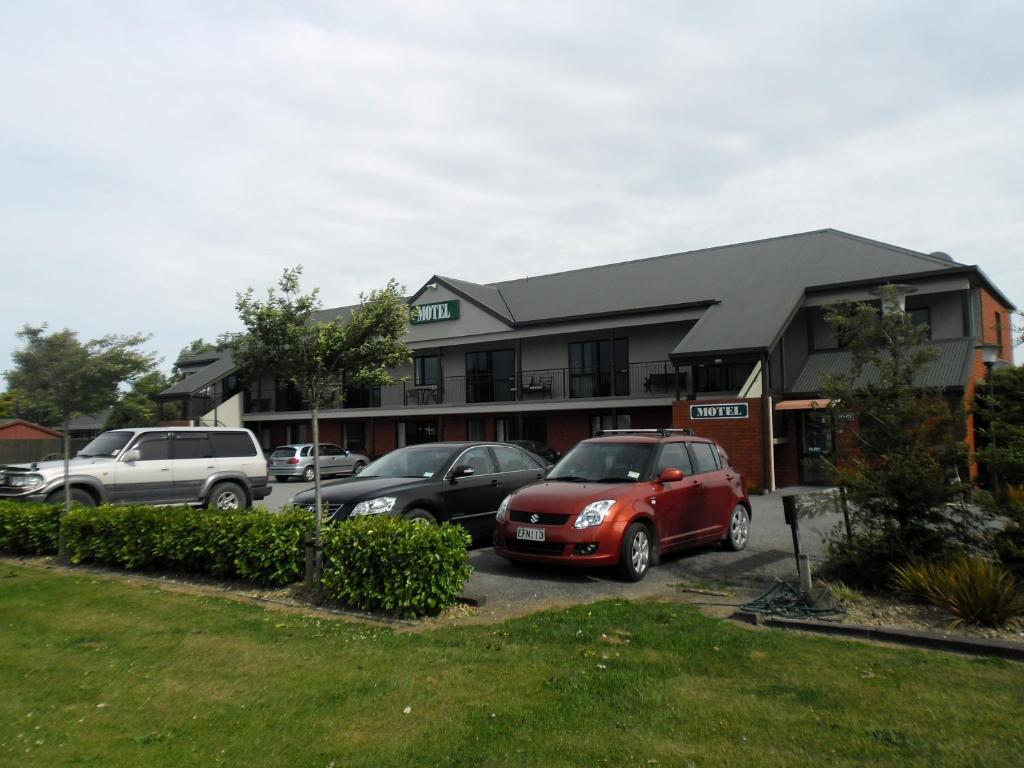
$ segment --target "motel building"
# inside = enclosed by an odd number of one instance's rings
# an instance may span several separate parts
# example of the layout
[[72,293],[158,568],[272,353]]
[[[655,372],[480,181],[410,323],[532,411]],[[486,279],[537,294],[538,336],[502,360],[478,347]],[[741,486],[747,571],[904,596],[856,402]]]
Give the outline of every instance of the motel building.
[[[719,441],[755,491],[827,482],[821,459],[834,451],[833,429],[821,388],[824,375],[848,370],[851,354],[839,346],[824,319],[826,306],[840,300],[879,302],[878,288],[893,283],[916,322],[926,324],[938,354],[918,382],[969,402],[986,371],[978,344],[998,345],[998,359],[1012,364],[1011,303],[977,266],[958,263],[945,253],[923,253],[828,229],[488,284],[434,274],[410,298],[409,344],[414,360],[394,373],[395,383],[379,387],[345,386],[343,398],[321,411],[321,439],[375,457],[401,446],[440,440],[537,440],[561,452],[603,429],[685,427]],[[265,449],[310,439],[309,413],[293,388],[271,378],[242,382],[227,352],[184,360],[187,377],[162,394],[162,400],[181,402],[187,423],[243,425],[255,431]],[[323,311],[323,317],[344,316],[348,308]],[[973,442],[973,425],[968,417],[966,440]]]

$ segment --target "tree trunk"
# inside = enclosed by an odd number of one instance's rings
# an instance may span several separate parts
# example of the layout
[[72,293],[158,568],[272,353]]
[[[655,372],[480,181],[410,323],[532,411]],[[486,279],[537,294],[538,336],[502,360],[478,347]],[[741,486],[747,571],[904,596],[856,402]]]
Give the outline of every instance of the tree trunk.
[[314,401],[311,405],[312,434],[314,465],[315,530],[315,537],[314,542],[315,552],[313,570],[313,580],[315,596],[318,602],[322,589],[323,565],[323,553],[322,538],[323,504],[319,461],[320,457],[319,440],[318,407]]
[[[60,516],[62,518],[68,514],[70,510],[71,494],[69,480],[70,441],[69,428],[69,414],[65,412],[63,422],[63,459],[64,505],[63,510]],[[62,520],[58,520],[58,558],[62,560],[65,558],[65,544],[63,530]]]

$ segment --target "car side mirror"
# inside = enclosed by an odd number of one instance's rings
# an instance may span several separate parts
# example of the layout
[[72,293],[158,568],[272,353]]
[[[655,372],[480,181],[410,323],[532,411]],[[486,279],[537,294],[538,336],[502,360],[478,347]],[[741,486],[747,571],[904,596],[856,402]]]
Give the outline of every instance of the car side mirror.
[[472,476],[474,473],[474,469],[468,465],[459,465],[454,467],[451,473],[450,478],[453,483],[459,478]]
[[669,467],[662,470],[659,477],[659,483],[666,483],[681,481],[684,477],[684,473],[680,468]]
[[122,461],[131,463],[139,461],[141,458],[141,452],[137,449],[133,449],[126,452],[122,457]]
[[346,447],[343,451],[345,456],[349,456],[351,453],[352,452],[348,449]]

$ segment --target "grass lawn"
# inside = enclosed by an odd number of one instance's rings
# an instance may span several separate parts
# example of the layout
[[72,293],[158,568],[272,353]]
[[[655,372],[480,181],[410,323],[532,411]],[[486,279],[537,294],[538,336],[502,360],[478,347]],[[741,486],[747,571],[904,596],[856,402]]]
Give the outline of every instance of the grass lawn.
[[751,766],[1020,766],[1024,757],[1024,667],[1020,665],[740,628],[678,605],[613,601],[491,625],[408,633],[342,621],[310,619],[223,599],[199,597],[82,575],[3,566],[0,578],[0,766],[374,766]]

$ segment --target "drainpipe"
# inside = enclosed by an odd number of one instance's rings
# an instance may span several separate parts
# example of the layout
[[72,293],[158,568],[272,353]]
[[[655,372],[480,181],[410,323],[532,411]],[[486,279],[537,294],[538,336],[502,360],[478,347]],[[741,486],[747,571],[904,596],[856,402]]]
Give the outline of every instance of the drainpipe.
[[768,354],[766,350],[761,357],[761,401],[763,456],[763,480],[762,487],[765,491],[770,492],[775,490],[774,466],[773,461],[772,422],[772,400],[769,394]]

